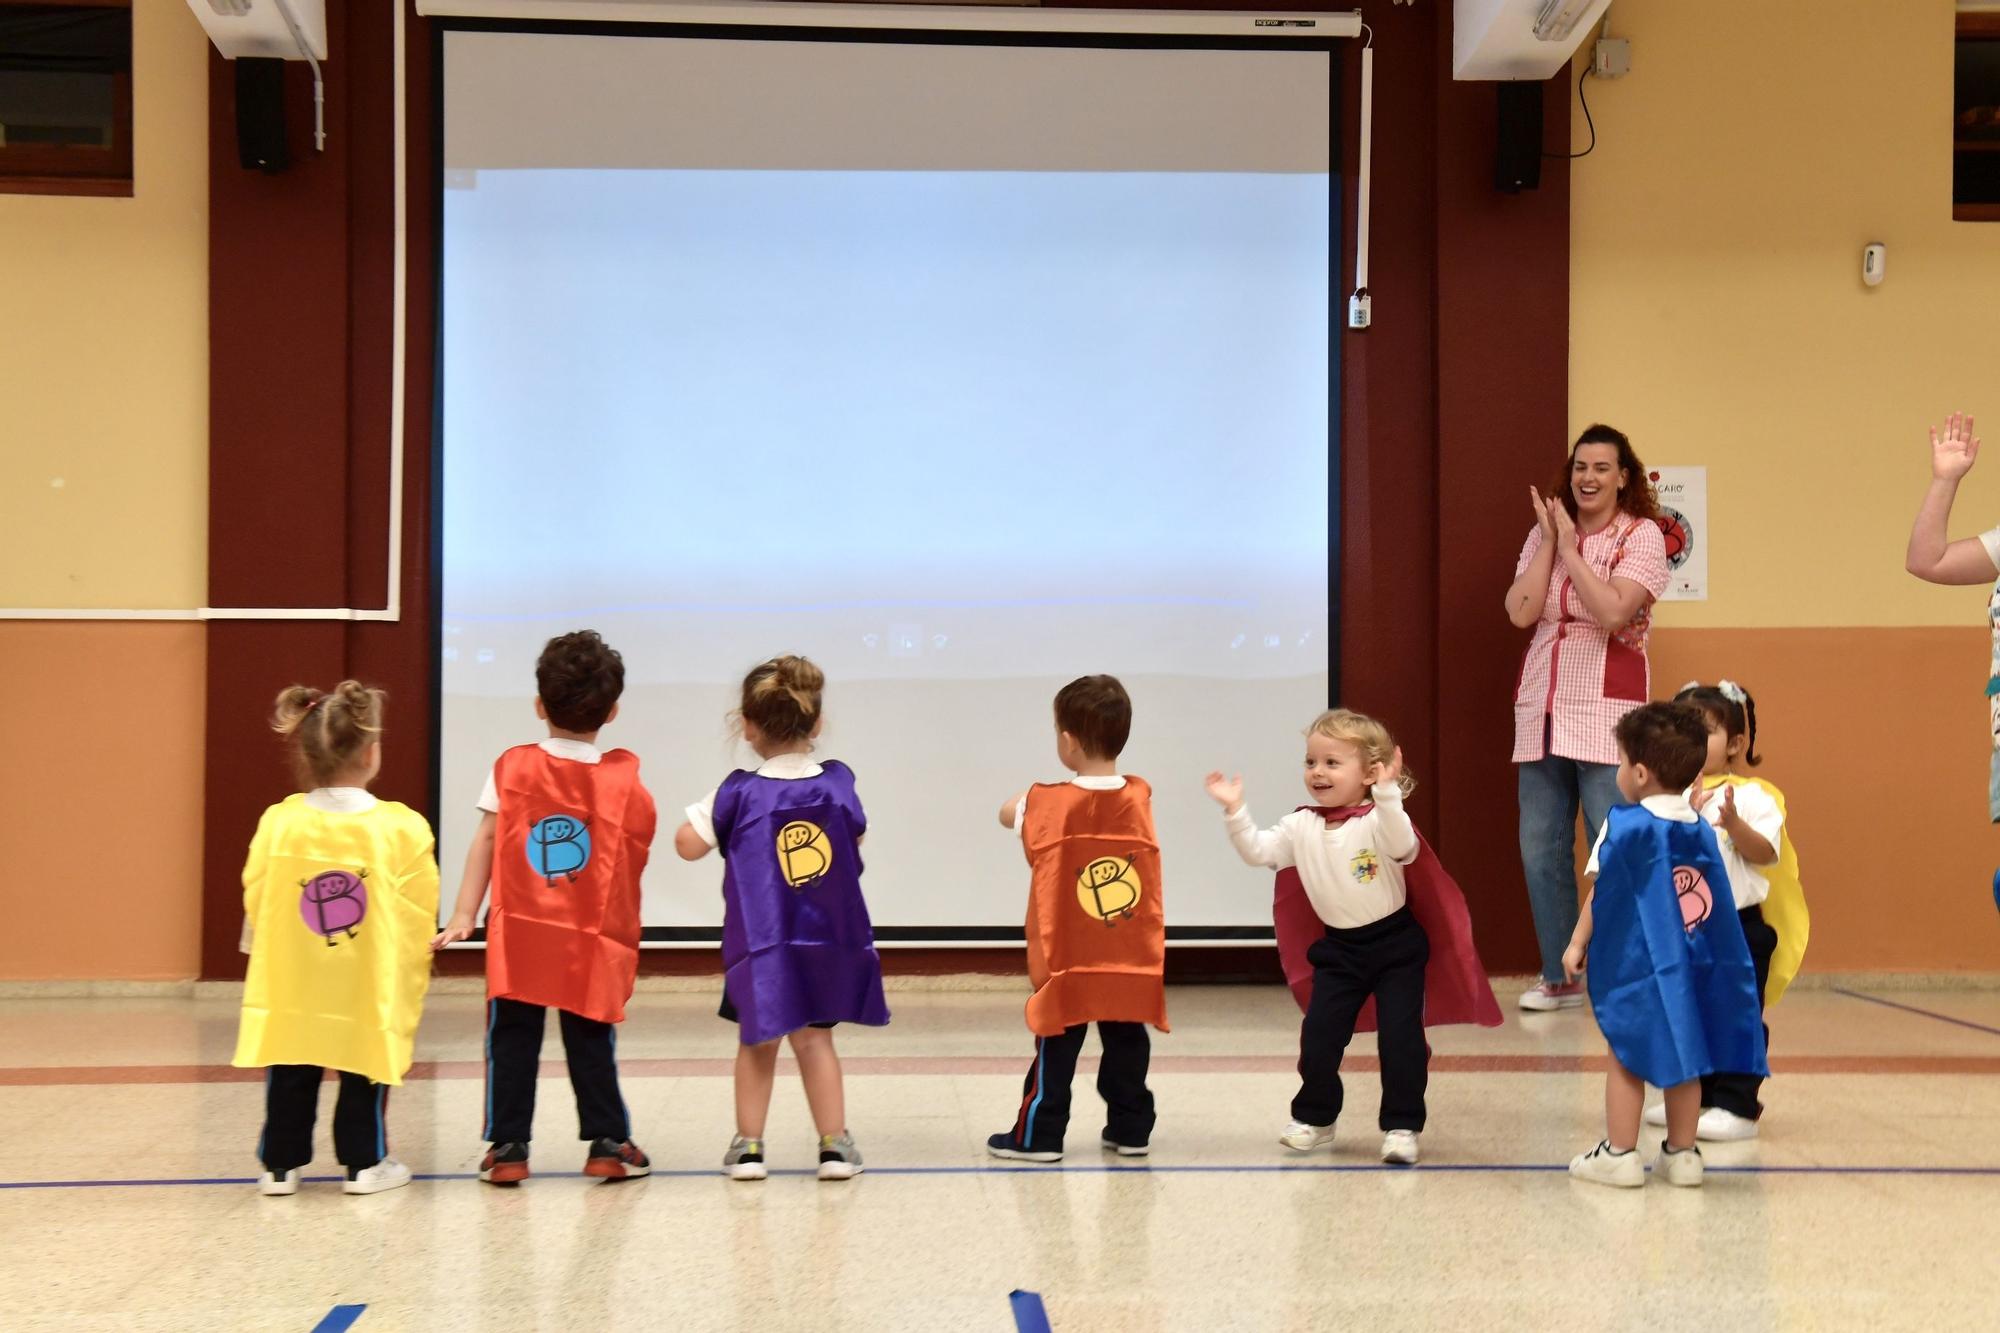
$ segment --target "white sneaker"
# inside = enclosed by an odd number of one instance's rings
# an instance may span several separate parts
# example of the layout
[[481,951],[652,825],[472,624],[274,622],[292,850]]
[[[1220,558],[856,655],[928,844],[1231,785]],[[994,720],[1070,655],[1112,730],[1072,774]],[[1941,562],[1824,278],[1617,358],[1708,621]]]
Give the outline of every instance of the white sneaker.
[[1582,1007],[1585,997],[1585,985],[1580,982],[1558,984],[1540,980],[1536,985],[1524,991],[1518,999],[1518,1007],[1525,1011],[1546,1012]]
[[1149,1156],[1149,1144],[1124,1144],[1116,1141],[1107,1135],[1102,1135],[1099,1143],[1103,1150],[1113,1152],[1120,1157],[1141,1158]]
[[1719,1142],[1743,1141],[1758,1138],[1760,1122],[1734,1114],[1720,1107],[1711,1107],[1703,1110],[1697,1123],[1697,1140]]
[[290,1196],[297,1193],[300,1181],[300,1170],[295,1168],[281,1173],[263,1172],[260,1177],[259,1186],[260,1194],[266,1196]]
[[1335,1132],[1333,1125],[1315,1126],[1292,1120],[1280,1135],[1279,1143],[1298,1152],[1309,1152],[1316,1147],[1333,1143]]
[[1683,1187],[1700,1187],[1703,1182],[1705,1167],[1698,1146],[1691,1145],[1683,1150],[1669,1150],[1663,1145],[1662,1152],[1656,1164],[1657,1175],[1668,1184]]
[[1384,1163],[1402,1165],[1415,1165],[1419,1160],[1419,1137],[1416,1131],[1402,1130],[1391,1130],[1386,1133],[1381,1150],[1381,1159]]
[[733,1137],[731,1143],[726,1151],[723,1167],[725,1174],[736,1181],[761,1181],[767,1178],[768,1172],[764,1157],[763,1140],[751,1139],[738,1135]]
[[395,1189],[408,1185],[413,1177],[409,1168],[392,1158],[385,1158],[374,1165],[357,1171],[350,1169],[342,1187],[344,1193],[354,1195],[368,1195]]
[[816,1175],[821,1181],[846,1180],[862,1173],[865,1168],[862,1157],[850,1133],[844,1131],[838,1135],[821,1135],[818,1144],[819,1162]]
[[1574,1178],[1592,1183],[1621,1188],[1641,1188],[1645,1182],[1644,1165],[1637,1150],[1614,1153],[1606,1139],[1588,1152],[1575,1157],[1569,1165],[1569,1173]]
[[1668,1124],[1666,1107],[1663,1101],[1647,1106],[1644,1112],[1643,1120],[1646,1125],[1656,1127],[1664,1127]]

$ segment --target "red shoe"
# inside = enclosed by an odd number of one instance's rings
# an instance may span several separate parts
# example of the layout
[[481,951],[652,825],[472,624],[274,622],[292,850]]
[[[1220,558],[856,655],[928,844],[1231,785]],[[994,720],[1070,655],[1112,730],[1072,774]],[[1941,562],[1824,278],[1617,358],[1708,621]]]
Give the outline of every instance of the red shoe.
[[481,1181],[498,1185],[515,1185],[530,1176],[528,1145],[520,1143],[492,1144],[482,1161],[478,1172]]
[[593,1142],[583,1170],[584,1175],[612,1180],[630,1179],[648,1176],[651,1170],[650,1160],[638,1146],[629,1140],[620,1143],[609,1139],[600,1139]]

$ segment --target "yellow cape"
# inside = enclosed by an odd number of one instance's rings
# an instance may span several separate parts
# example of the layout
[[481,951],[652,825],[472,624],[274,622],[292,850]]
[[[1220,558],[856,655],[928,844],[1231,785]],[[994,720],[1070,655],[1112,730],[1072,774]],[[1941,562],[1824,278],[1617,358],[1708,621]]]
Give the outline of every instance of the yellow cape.
[[439,884],[431,831],[423,818],[400,803],[382,801],[366,812],[338,814],[315,810],[298,794],[264,812],[243,874],[245,917],[251,929],[251,954],[234,1065],[247,1068],[284,1064],[314,1065],[361,1074],[378,1083],[399,1084],[411,1063],[414,1036],[431,973],[430,939],[436,929]]
[[[1777,944],[1771,962],[1764,1000],[1766,1008],[1775,1006],[1800,969],[1809,938],[1809,915],[1801,883],[1795,843],[1787,816],[1776,864],[1760,867],[1770,889],[1761,909],[1765,922],[1776,932]],[[1749,776],[1723,775],[1708,779],[1704,785],[1711,790],[1721,785],[1757,785],[1771,797],[1782,814],[1787,813],[1784,794],[1769,781]]]

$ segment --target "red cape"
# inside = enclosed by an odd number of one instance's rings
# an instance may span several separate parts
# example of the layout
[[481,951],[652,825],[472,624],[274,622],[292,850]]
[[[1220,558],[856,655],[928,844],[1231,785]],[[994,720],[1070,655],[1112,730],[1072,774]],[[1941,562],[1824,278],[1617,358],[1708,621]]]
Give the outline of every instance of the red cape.
[[[1429,938],[1430,954],[1425,974],[1425,1027],[1472,1023],[1484,1027],[1498,1027],[1504,1021],[1474,944],[1469,913],[1462,892],[1420,833],[1417,859],[1404,869],[1408,907]],[[1308,947],[1325,934],[1326,926],[1312,906],[1295,868],[1286,868],[1277,874],[1274,903],[1274,925],[1281,966],[1301,1011],[1308,1007],[1314,971],[1306,956]],[[1314,810],[1330,823],[1339,823],[1364,813],[1368,807],[1299,807]],[[1356,1021],[1356,1031],[1376,1030],[1375,1001],[1369,998]]]
[[628,751],[612,750],[595,765],[551,756],[534,744],[507,750],[495,766],[499,803],[487,933],[488,995],[565,1010],[603,1023],[620,1023],[634,986],[641,933],[640,886],[656,825],[656,806],[639,779],[639,760]]

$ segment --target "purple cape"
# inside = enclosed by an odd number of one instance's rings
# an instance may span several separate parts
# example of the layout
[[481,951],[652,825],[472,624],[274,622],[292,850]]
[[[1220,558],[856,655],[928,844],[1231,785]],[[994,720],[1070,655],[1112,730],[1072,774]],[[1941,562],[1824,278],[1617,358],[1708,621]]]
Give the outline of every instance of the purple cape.
[[714,802],[714,827],[725,861],[723,951],[726,995],[738,1014],[744,1044],[760,1044],[814,1023],[851,1022],[879,1026],[889,1021],[870,919],[861,891],[859,841],[867,826],[849,768],[829,761],[817,777],[784,781],[738,770],[723,782]]

